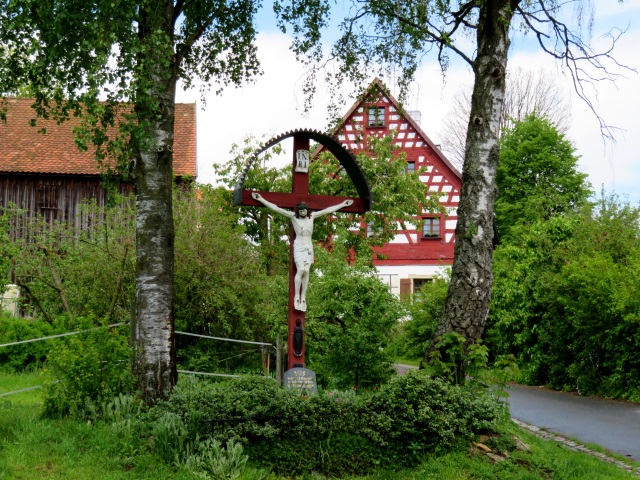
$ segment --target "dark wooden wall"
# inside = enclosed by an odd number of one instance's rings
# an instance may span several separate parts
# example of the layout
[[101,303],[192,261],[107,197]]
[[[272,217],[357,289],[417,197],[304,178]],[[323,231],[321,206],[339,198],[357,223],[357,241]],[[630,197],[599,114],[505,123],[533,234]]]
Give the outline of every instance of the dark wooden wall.
[[[81,214],[81,204],[83,200],[95,199],[98,206],[104,206],[107,199],[106,191],[100,184],[100,177],[88,175],[56,175],[14,174],[0,173],[0,207],[7,207],[13,204],[26,211],[26,216],[31,216],[37,213],[43,217],[48,223],[52,224],[56,221],[65,221],[73,224],[75,231],[80,231],[87,227],[92,221],[85,212]],[[122,183],[119,188],[120,193],[125,195],[133,192],[133,184]]]

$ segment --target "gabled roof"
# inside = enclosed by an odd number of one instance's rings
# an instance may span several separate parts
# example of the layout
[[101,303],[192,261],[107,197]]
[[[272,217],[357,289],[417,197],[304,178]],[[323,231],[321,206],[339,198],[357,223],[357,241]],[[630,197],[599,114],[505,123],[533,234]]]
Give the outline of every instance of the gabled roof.
[[[85,175],[96,175],[100,172],[91,147],[86,151],[79,151],[74,141],[73,126],[80,126],[80,118],[73,117],[59,125],[53,120],[37,119],[36,127],[31,127],[30,122],[35,116],[35,112],[31,107],[34,103],[34,99],[24,99],[8,98],[7,103],[7,123],[0,122],[0,172],[9,173],[72,174]],[[196,108],[193,104],[175,104],[174,150],[174,171],[176,176],[190,175],[195,177],[197,173],[196,166]],[[42,128],[46,128],[46,134],[38,133]]]
[[[439,147],[429,138],[416,121],[396,99],[380,79],[376,77],[358,98],[351,108],[347,112],[338,123],[331,133],[334,135],[343,129],[347,122],[358,108],[367,102],[367,100],[377,89],[388,98],[390,102],[396,109],[411,125],[415,129],[417,133],[429,147],[431,147],[440,160],[449,168],[454,175],[461,179],[461,174],[458,170],[446,157],[441,151]],[[314,155],[318,153],[317,150]]]

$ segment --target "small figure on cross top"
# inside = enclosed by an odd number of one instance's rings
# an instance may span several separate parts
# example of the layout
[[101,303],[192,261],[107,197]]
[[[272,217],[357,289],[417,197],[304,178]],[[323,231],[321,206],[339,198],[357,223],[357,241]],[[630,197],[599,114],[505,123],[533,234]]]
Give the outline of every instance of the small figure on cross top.
[[306,311],[306,292],[308,287],[310,267],[314,260],[312,237],[314,222],[316,218],[335,212],[343,208],[353,204],[353,200],[346,200],[336,205],[314,212],[310,212],[307,204],[302,202],[296,206],[295,212],[283,209],[272,203],[266,200],[258,192],[252,192],[252,197],[270,209],[291,219],[295,234],[295,239],[293,244],[294,250],[294,260],[296,267],[296,274],[294,280],[295,291],[294,298],[294,308],[299,311]]

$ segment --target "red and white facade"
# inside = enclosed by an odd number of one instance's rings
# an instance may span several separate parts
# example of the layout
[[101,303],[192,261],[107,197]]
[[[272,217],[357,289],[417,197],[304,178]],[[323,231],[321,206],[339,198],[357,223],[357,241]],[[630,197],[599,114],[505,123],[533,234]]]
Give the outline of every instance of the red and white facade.
[[384,259],[375,258],[374,262],[379,272],[379,277],[389,285],[391,292],[400,295],[410,294],[452,264],[454,251],[455,232],[461,184],[461,174],[446,158],[439,149],[420,128],[419,112],[405,112],[379,79],[375,79],[361,98],[344,117],[334,132],[340,143],[354,154],[364,148],[361,139],[370,136],[382,137],[392,134],[396,145],[406,156],[408,171],[424,168],[424,173],[419,177],[431,193],[440,193],[440,201],[445,208],[446,214],[423,212],[407,230],[398,231],[393,241],[376,250]]

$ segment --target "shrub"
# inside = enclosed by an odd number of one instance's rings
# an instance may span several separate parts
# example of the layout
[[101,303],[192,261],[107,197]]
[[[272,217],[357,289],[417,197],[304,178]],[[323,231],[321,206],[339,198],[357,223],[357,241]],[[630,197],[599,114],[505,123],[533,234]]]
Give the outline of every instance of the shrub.
[[404,334],[401,355],[411,358],[421,358],[429,347],[434,332],[443,311],[449,284],[450,273],[448,271],[444,276],[435,278],[432,282],[425,283],[414,296],[413,300],[408,306],[410,319],[404,324]]
[[603,198],[591,208],[520,227],[517,235],[497,248],[494,254],[494,280],[490,314],[485,335],[485,341],[494,355],[513,354],[523,369],[519,381],[537,385],[544,384],[556,389],[575,390],[582,394],[631,399],[640,399],[640,380],[637,373],[640,368],[640,242],[640,209],[621,202],[615,198]]
[[261,377],[246,377],[218,383],[183,382],[178,385],[170,399],[154,407],[149,415],[159,421],[167,414],[180,417],[182,428],[189,432],[190,438],[211,438],[222,443],[232,440],[242,442],[251,461],[276,472],[298,475],[316,471],[331,475],[368,472],[377,467],[407,467],[419,463],[425,454],[467,445],[478,432],[491,428],[503,411],[501,405],[494,397],[463,386],[453,386],[418,372],[395,378],[375,393],[355,395],[336,392],[325,392],[305,399],[292,391],[278,387],[273,379]]
[[306,351],[309,365],[318,375],[319,381],[323,387],[350,388],[372,388],[388,380],[393,373],[392,360],[386,349],[393,328],[405,313],[402,305],[375,274],[374,270],[363,262],[345,263],[344,258],[329,254],[322,249],[318,249],[316,263],[321,275],[313,275],[313,288],[308,295],[309,309],[306,319]]
[[99,403],[111,399],[119,394],[132,392],[134,383],[130,367],[130,351],[126,337],[113,330],[99,329],[64,339],[53,348],[49,356],[48,365],[52,375],[53,382],[45,386],[44,411],[45,416],[54,416],[65,415],[71,410],[82,409],[89,399],[92,403]]
[[[44,362],[51,347],[50,343],[46,341],[34,342],[0,348],[0,370],[10,372],[19,372],[32,365]],[[59,332],[53,326],[46,322],[39,320],[31,320],[14,318],[7,315],[0,314],[0,344],[10,343],[49,336]]]

